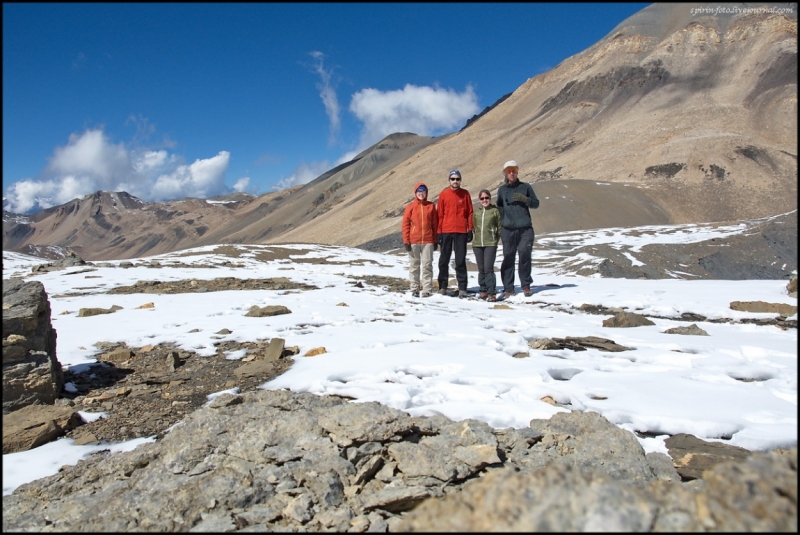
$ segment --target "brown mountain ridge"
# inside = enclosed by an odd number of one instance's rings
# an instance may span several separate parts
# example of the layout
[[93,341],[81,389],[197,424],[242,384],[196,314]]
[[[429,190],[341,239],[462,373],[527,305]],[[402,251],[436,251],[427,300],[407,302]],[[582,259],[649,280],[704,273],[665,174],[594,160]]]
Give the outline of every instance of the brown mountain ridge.
[[458,167],[473,198],[482,187],[495,191],[500,184],[502,162],[513,158],[520,163],[520,178],[533,184],[542,206],[533,213],[536,234],[596,228],[731,221],[791,213],[797,209],[797,5],[788,13],[748,10],[756,4],[731,4],[738,12],[694,16],[692,9],[711,4],[653,4],[622,22],[603,39],[549,71],[532,78],[470,120],[460,131],[440,137],[424,137],[409,133],[394,133],[349,161],[302,186],[257,197],[239,194],[226,198],[147,203],[123,193],[99,192],[27,217],[4,213],[3,249],[47,255],[47,247],[70,248],[87,260],[132,258],[216,243],[320,243],[386,250],[397,246],[402,208],[410,200],[414,182],[425,181],[433,193],[446,187],[448,170]]

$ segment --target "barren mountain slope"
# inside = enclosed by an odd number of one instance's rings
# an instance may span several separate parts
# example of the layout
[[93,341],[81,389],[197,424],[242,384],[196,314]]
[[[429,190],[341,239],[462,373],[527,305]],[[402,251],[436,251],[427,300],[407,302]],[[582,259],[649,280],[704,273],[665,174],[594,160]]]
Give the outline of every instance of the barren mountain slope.
[[[338,205],[349,206],[353,199],[384,187],[384,181],[390,180],[395,168],[423,148],[435,142],[437,138],[420,136],[410,133],[398,133],[390,135],[358,155],[354,159],[327,172],[277,203],[272,203],[264,213],[246,217],[247,224],[235,232],[231,232],[224,243],[255,243],[285,241],[283,236],[293,228],[304,227],[311,229],[312,238],[303,241],[327,243],[326,231],[317,224],[318,218]],[[385,177],[382,181],[375,182],[376,177]]]
[[482,187],[495,192],[502,180],[501,163],[514,158],[521,166],[521,179],[532,182],[542,203],[533,215],[537,235],[560,231],[659,224],[733,221],[786,213],[797,209],[797,6],[788,14],[746,12],[748,4],[725,4],[733,14],[692,15],[692,9],[711,4],[653,4],[626,20],[595,45],[525,83],[511,94],[503,97],[458,132],[438,138],[394,133],[352,159],[302,186],[256,197],[239,195],[213,203],[197,199],[149,204],[124,194],[99,192],[26,218],[4,213],[3,249],[46,255],[46,247],[72,248],[87,260],[132,258],[216,243],[272,243],[305,242],[353,246],[396,243],[403,207],[411,199],[414,182],[425,181],[434,201],[446,186],[448,170],[458,167],[464,176],[463,186],[475,197]]
[[[623,22],[596,45],[568,59],[554,69],[527,81],[517,91],[463,131],[444,137],[344,199],[318,218],[267,240],[359,245],[398,230],[402,206],[411,199],[412,184],[423,179],[434,192],[446,187],[448,170],[459,167],[473,197],[483,186],[495,191],[500,182],[502,162],[513,158],[521,164],[521,179],[533,182],[540,198],[556,193],[559,181],[584,180],[582,205],[593,207],[595,220],[583,211],[579,216],[590,229],[607,225],[628,226],[627,214],[651,211],[671,223],[735,220],[784,213],[797,207],[797,75],[797,14],[748,14],[690,15],[690,4],[654,4]],[[547,201],[535,214],[536,231],[547,233],[575,228],[576,212],[568,209],[547,213]],[[616,191],[606,186],[591,187],[597,182],[623,184],[638,190],[623,202],[616,201]]]
[[[204,244],[225,237],[234,224],[233,217],[237,210],[254,202],[256,198],[251,195],[235,194],[221,200],[186,199],[161,203],[147,203],[124,192],[98,192],[28,216],[20,216],[3,212],[3,249],[17,251],[44,257],[60,257],[65,249],[73,250],[86,260],[132,258],[163,253]],[[278,194],[274,193],[259,198],[263,202],[267,202]],[[291,192],[280,192],[285,195]]]
[[59,257],[67,247],[87,260],[134,258],[198,246],[224,243],[258,243],[285,230],[310,221],[340,202],[360,185],[383,173],[435,139],[408,133],[395,133],[362,152],[349,162],[331,170],[308,184],[256,197],[245,194],[235,194],[215,199],[189,199],[160,203],[148,203],[122,192],[97,192],[28,217],[4,213],[3,224],[3,248],[45,257]]

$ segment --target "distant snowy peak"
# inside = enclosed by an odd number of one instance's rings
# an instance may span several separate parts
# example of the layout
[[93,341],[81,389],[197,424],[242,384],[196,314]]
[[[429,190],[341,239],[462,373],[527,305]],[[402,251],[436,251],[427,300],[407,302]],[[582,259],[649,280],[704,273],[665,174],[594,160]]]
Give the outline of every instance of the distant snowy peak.
[[244,192],[237,192],[227,195],[219,195],[205,199],[208,204],[233,204],[243,202],[249,202],[256,198],[256,196],[252,194]]
[[11,212],[3,211],[3,222],[5,223],[22,224],[26,224],[30,223],[30,219],[27,215],[17,214]]

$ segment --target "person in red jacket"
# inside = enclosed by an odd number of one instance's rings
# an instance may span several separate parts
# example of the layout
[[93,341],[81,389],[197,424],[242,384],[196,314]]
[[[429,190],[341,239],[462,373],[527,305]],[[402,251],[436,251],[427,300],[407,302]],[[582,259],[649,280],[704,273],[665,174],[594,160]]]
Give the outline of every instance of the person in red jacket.
[[[410,289],[414,297],[429,297],[432,292],[432,280],[433,272],[432,268],[433,254],[438,245],[437,240],[438,217],[436,205],[427,200],[428,190],[427,186],[421,182],[414,185],[415,198],[405,208],[402,220],[402,235],[404,246],[409,255],[409,275]],[[420,294],[420,283],[423,288]]]
[[461,187],[462,179],[461,173],[456,169],[449,172],[449,187],[444,189],[440,194],[437,202],[439,242],[441,249],[438,265],[439,270],[438,277],[439,293],[447,296],[447,290],[449,275],[449,265],[451,254],[455,253],[455,270],[459,297],[467,297],[467,272],[466,261],[467,243],[472,242],[473,230],[473,208],[470,193],[465,189]]

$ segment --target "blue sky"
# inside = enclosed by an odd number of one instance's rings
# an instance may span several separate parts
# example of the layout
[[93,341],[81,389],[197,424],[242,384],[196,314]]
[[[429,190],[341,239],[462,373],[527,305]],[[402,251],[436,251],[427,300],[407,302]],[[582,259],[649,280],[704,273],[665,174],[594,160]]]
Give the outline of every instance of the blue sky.
[[79,4],[3,3],[3,209],[21,213],[35,212],[99,190],[126,191],[146,201],[163,201],[189,196],[202,198],[237,191],[260,194],[309,181],[393,132],[409,131],[422,135],[440,135],[459,130],[469,118],[533,77],[597,42],[625,19],[649,4],[643,3],[589,4],[510,3],[270,4],[141,4],[137,3]]

